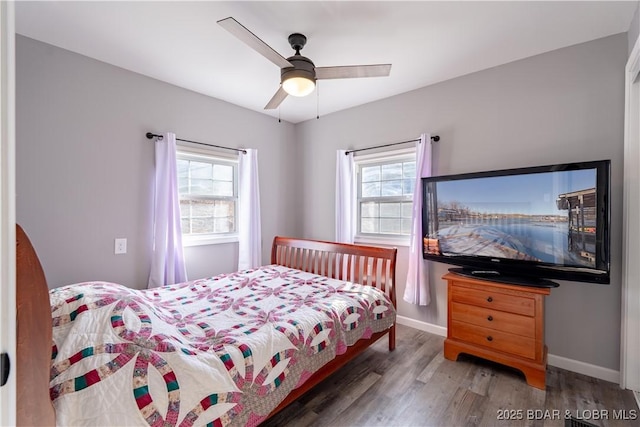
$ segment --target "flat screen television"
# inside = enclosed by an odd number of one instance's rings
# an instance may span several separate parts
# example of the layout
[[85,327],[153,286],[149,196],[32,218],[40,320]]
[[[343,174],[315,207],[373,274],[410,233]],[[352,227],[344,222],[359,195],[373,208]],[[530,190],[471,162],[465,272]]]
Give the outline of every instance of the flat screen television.
[[452,270],[462,274],[492,280],[536,286],[558,286],[548,279],[558,279],[603,284],[610,284],[610,160],[542,166],[423,178],[423,213],[422,218],[423,258],[461,267]]

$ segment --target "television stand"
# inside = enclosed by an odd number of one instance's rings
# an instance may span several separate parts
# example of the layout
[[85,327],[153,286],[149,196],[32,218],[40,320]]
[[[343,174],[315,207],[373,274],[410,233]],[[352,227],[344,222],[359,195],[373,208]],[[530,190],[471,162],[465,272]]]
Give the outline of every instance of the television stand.
[[467,268],[450,268],[448,271],[462,276],[500,283],[510,284],[523,286],[545,288],[554,288],[559,286],[559,284],[550,280],[539,278],[523,276],[517,276],[507,275],[495,270],[490,270]]
[[546,382],[547,348],[544,343],[544,297],[550,294],[550,288],[527,285],[502,283],[470,277],[453,272],[449,272],[442,277],[448,282],[448,312],[447,337],[444,343],[444,357],[456,361],[460,353],[466,353],[518,369],[523,373],[529,385],[544,390]]

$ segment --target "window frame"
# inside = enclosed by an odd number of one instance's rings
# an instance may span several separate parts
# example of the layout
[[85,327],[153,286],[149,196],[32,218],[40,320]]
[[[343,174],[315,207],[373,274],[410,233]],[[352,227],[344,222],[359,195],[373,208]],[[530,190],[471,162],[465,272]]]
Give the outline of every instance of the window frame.
[[[193,235],[183,233],[182,238],[182,246],[187,247],[205,245],[232,243],[238,242],[238,233],[237,229],[238,221],[238,201],[239,197],[238,174],[238,157],[227,153],[221,153],[217,151],[205,149],[201,149],[194,147],[181,144],[178,144],[176,148],[176,160],[192,160],[205,162],[215,164],[220,164],[233,167],[233,197],[221,197],[210,196],[211,199],[222,200],[235,200],[235,218],[234,220],[236,231],[228,233],[212,233]],[[179,196],[182,201],[182,197],[179,192]]]
[[[387,164],[396,163],[402,161],[415,161],[416,147],[402,149],[390,150],[370,154],[358,155],[354,156],[354,169],[356,190],[354,211],[355,213],[354,223],[356,230],[354,237],[354,242],[366,244],[379,244],[403,246],[410,246],[410,235],[374,233],[361,233],[361,206],[363,199],[368,200],[372,198],[363,198],[361,194],[362,190],[362,167],[378,164]],[[413,205],[413,194],[411,197],[403,196],[383,196],[374,198],[377,201],[410,201]]]

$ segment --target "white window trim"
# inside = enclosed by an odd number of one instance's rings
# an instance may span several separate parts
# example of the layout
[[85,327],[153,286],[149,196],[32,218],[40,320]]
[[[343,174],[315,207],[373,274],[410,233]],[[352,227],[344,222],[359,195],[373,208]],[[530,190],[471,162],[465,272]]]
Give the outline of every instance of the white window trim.
[[231,154],[229,151],[217,150],[214,147],[210,149],[198,147],[193,146],[183,142],[177,141],[177,150],[178,154],[184,154],[204,157],[207,158],[217,158],[221,160],[234,162],[238,164],[238,154]]
[[354,164],[365,164],[376,163],[382,161],[390,161],[398,159],[406,158],[412,154],[415,161],[415,152],[416,152],[415,148],[406,148],[374,153],[366,154],[356,154],[354,157]]
[[[357,175],[361,166],[369,164],[398,160],[415,160],[415,155],[416,149],[413,147],[359,155],[354,156],[354,161],[356,172],[356,181],[359,185],[359,179]],[[359,211],[356,207],[356,218],[354,218],[357,230],[354,237],[354,242],[364,244],[374,244],[410,247],[410,235],[403,236],[397,235],[391,235],[387,236],[380,234],[361,234],[359,231]],[[356,196],[356,205],[358,204],[360,188]]]
[[354,243],[363,244],[382,245],[393,246],[410,247],[410,236],[391,236],[387,237],[383,236],[367,235],[359,235],[357,234],[354,238]]
[[[214,160],[218,160],[222,162],[234,163],[236,168],[237,174],[238,160],[238,156],[225,152],[210,150],[183,144],[178,144],[177,153],[178,158],[202,159],[207,161]],[[183,234],[182,239],[182,247],[189,247],[220,244],[237,243],[239,240],[237,231],[233,233],[219,234],[187,235]],[[237,194],[237,175],[236,177],[236,196]]]
[[237,232],[232,234],[215,236],[211,234],[203,235],[183,235],[182,240],[183,247],[187,247],[218,244],[236,243],[239,241]]

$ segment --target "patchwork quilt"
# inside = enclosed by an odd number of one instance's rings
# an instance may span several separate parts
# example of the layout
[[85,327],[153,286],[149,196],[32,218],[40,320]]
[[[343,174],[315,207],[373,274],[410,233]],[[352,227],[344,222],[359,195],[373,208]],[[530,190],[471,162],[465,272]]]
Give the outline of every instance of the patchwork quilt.
[[302,384],[310,375],[358,340],[389,328],[395,322],[395,310],[385,295],[376,288],[327,278],[277,265],[268,266],[150,290],[134,290],[118,284],[99,282],[77,284],[51,290],[50,296],[54,326],[50,394],[55,407],[58,426],[109,425],[191,426],[258,425],[295,388]]

